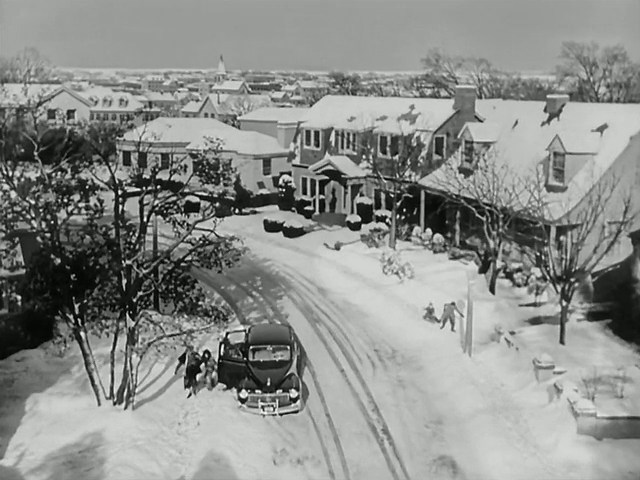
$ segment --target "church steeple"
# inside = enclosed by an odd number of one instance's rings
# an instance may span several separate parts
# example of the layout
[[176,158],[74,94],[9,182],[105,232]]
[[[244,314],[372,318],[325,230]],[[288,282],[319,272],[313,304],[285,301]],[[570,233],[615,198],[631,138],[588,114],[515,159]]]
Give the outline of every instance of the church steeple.
[[224,62],[223,56],[221,53],[219,60],[217,70],[217,74],[220,75],[226,75],[226,70]]

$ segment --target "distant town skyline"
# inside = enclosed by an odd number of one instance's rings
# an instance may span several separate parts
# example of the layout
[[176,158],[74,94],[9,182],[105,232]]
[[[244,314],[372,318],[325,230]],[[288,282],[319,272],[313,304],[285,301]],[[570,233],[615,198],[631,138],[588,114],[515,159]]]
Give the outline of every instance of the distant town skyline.
[[557,64],[562,42],[566,40],[595,41],[603,45],[623,44],[635,61],[640,60],[640,30],[636,27],[640,12],[640,0],[387,0],[180,0],[0,0],[0,55],[9,56],[27,46],[37,47],[54,65],[82,68],[176,69],[215,69],[221,53],[229,70],[284,70],[417,71],[421,69],[421,60],[430,48],[440,48],[449,53],[485,57],[501,69],[525,71],[550,71]]

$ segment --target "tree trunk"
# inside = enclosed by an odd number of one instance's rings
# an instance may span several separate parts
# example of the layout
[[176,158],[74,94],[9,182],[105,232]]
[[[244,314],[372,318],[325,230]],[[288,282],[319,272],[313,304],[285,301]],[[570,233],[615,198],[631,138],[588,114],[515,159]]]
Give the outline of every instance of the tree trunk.
[[499,266],[501,262],[502,258],[502,244],[499,244],[498,247],[497,252],[494,252],[492,256],[491,267],[491,273],[489,281],[489,291],[492,295],[496,295],[496,291],[497,281],[499,273]]
[[560,322],[559,343],[562,345],[566,345],[566,324],[568,320],[569,308],[570,302],[564,298],[563,294],[561,293],[560,303],[561,307],[560,314]]
[[124,409],[126,409],[130,406],[133,390],[133,364],[132,360],[135,346],[135,335],[132,328],[127,328],[126,343],[123,364],[122,377],[116,396],[114,403],[116,405],[124,405]]
[[97,406],[101,406],[102,402],[99,386],[96,380],[98,374],[95,368],[95,364],[92,360],[91,352],[88,343],[87,337],[85,332],[83,332],[80,326],[76,325],[73,329],[73,336],[80,349],[83,359],[84,366],[92,389],[96,400]]
[[460,207],[456,207],[455,213],[454,230],[454,236],[453,243],[456,248],[460,248],[461,227],[460,222],[461,224],[461,214]]
[[394,182],[392,205],[390,233],[389,240],[389,247],[395,251],[396,245],[396,237],[397,215],[397,184]]
[[110,363],[109,382],[109,386],[108,399],[114,399],[115,370],[115,365],[116,353],[119,337],[121,318],[117,317],[115,324],[114,334],[112,344],[110,351]]

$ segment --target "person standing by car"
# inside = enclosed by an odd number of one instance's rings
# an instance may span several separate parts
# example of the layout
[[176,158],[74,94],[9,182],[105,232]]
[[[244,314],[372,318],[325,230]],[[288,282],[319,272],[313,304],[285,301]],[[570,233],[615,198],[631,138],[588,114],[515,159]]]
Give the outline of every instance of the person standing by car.
[[457,312],[463,319],[464,315],[458,308],[455,302],[452,302],[445,304],[443,309],[443,313],[440,321],[441,325],[440,329],[444,329],[448,320],[451,324],[451,331],[455,333],[455,317]]
[[189,398],[193,395],[197,394],[197,377],[200,372],[201,374],[201,368],[202,360],[199,354],[192,345],[187,345],[185,351],[178,359],[178,364],[173,374],[177,374],[179,369],[183,365],[185,365],[184,382],[184,388],[189,391],[187,398]]
[[204,370],[202,377],[203,382],[205,387],[209,390],[213,389],[217,383],[216,360],[212,357],[211,350],[205,349],[202,354],[202,363]]

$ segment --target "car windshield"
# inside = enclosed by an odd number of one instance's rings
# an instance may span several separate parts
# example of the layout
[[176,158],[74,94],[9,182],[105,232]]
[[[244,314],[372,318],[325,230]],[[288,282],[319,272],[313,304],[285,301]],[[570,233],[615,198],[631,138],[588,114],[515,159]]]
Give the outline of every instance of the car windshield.
[[289,346],[283,345],[266,345],[262,346],[252,346],[249,351],[250,352],[249,359],[252,362],[285,362],[290,360],[291,354]]

